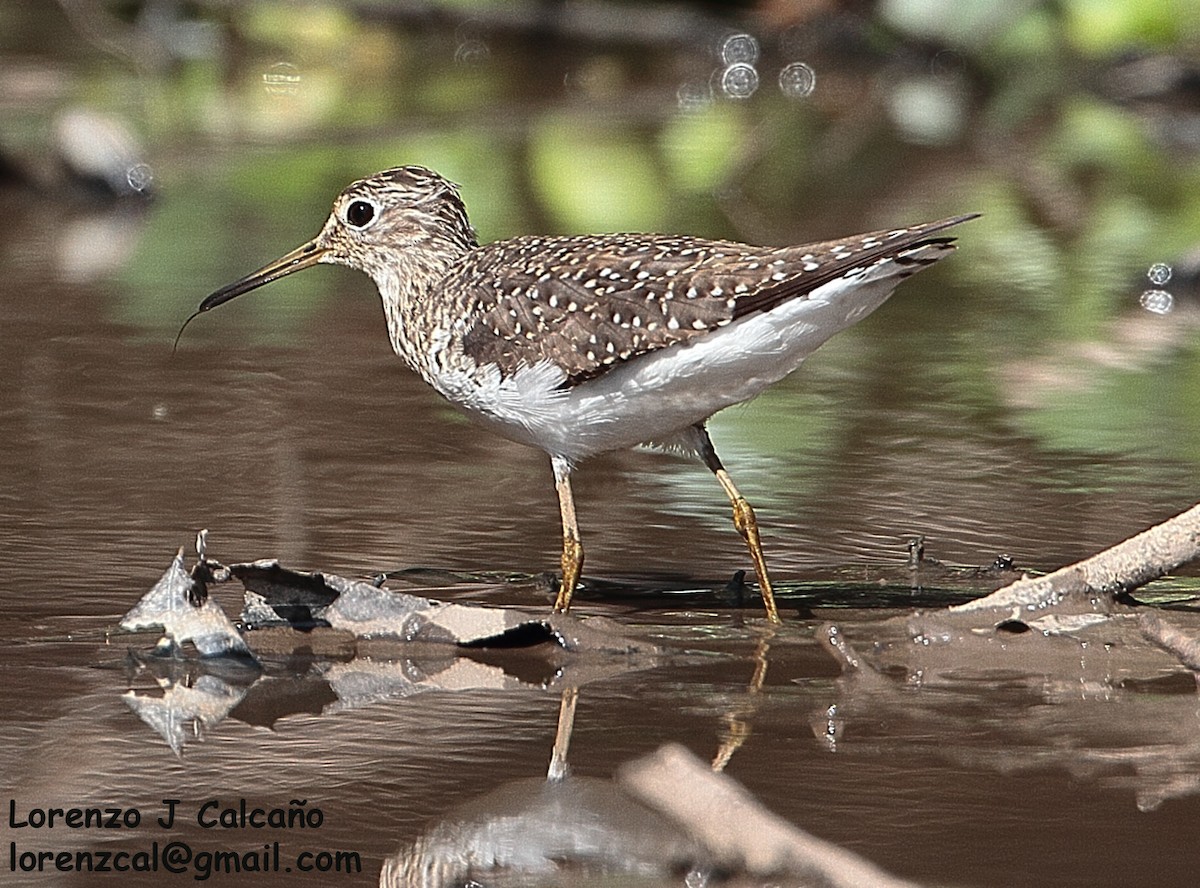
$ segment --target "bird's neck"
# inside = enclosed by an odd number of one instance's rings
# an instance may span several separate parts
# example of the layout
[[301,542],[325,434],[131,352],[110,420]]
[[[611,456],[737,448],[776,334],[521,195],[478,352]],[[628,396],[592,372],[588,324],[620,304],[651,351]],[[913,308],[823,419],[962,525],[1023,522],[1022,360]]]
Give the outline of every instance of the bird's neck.
[[430,354],[434,351],[447,323],[448,295],[442,291],[442,284],[448,273],[469,251],[470,247],[464,243],[438,243],[434,249],[409,250],[394,256],[391,261],[371,271],[381,296],[393,351],[413,369],[424,376]]

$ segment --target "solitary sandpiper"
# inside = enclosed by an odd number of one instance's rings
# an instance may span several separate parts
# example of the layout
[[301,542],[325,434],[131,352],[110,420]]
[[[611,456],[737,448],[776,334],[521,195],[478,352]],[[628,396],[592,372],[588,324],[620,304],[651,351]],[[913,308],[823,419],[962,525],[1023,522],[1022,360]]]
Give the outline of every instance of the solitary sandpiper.
[[733,505],[733,521],[750,552],[769,621],[780,622],[753,512],[718,458],[704,424],[723,407],[748,400],[791,372],[826,339],[880,307],[901,280],[951,253],[954,238],[934,235],[974,215],[800,246],[766,247],[680,236],[617,234],[561,237],[524,236],[479,246],[456,185],[427,168],[405,165],[351,183],[336,199],[332,214],[314,240],[203,299],[197,314],[296,271],[321,263],[346,265],[369,274],[381,293],[392,348],[408,365],[447,399],[511,440],[544,450],[551,460],[563,525],[562,574],[554,609],[567,611],[584,562],[570,483],[571,471],[583,458],[648,442],[694,454],[712,471]]

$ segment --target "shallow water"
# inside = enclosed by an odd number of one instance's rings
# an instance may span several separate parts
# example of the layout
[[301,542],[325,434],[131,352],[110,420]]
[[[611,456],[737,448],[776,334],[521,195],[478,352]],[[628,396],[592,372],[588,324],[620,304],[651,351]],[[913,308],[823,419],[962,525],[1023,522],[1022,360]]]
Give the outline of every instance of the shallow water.
[[[506,191],[471,151],[474,129],[391,137],[398,147],[335,139],[337,168],[318,177],[278,178],[304,144],[237,145],[196,155],[177,144],[157,166],[160,199],[134,213],[12,189],[0,192],[4,263],[0,421],[0,775],[18,809],[116,804],[144,811],[141,827],[107,832],[5,828],[4,849],[136,849],[175,838],[208,849],[352,850],[362,855],[361,875],[290,874],[288,884],[375,884],[383,861],[476,798],[546,773],[563,686],[555,666],[535,657],[506,660],[499,687],[445,687],[356,707],[338,705],[327,678],[341,659],[305,649],[267,654],[267,671],[226,717],[188,737],[179,757],[121,699],[196,684],[200,669],[182,676],[140,667],[127,653],[154,640],[112,634],[119,620],[201,527],[210,529],[209,555],[228,563],[263,558],[357,578],[402,569],[405,592],[539,609],[551,601],[540,575],[558,562],[559,518],[547,458],[475,428],[407,371],[389,351],[377,298],[367,279],[342,269],[307,272],[196,320],[172,356],[175,330],[205,294],[312,236],[346,167],[369,173],[386,149],[396,161],[458,165],[468,208],[478,195],[485,237],[571,224],[542,185]],[[922,534],[929,558],[976,567],[1008,554],[1019,570],[1053,570],[1192,505],[1196,474],[1195,311],[1179,278],[1175,310],[1161,317],[1138,307],[1146,266],[1182,253],[1113,260],[1100,236],[1004,222],[1024,212],[1020,198],[976,184],[1009,173],[994,157],[955,152],[940,189],[927,183],[937,151],[897,145],[869,176],[841,167],[808,187],[841,198],[799,219],[765,206],[770,175],[708,204],[689,192],[647,222],[696,233],[783,243],[973,209],[989,215],[961,229],[960,254],[907,282],[878,313],[826,345],[787,381],[712,420],[712,438],[740,488],[757,507],[786,622],[770,634],[753,600],[740,610],[714,596],[578,598],[580,616],[605,615],[664,649],[651,665],[615,666],[582,686],[569,759],[574,775],[608,781],[621,764],[675,741],[709,761],[733,732],[746,734],[725,769],[781,817],[920,884],[1058,886],[1192,885],[1195,876],[1200,709],[1193,679],[1165,653],[1055,639],[1052,655],[944,664],[924,673],[885,669],[882,683],[847,679],[817,641],[818,626],[832,619],[867,653],[883,618],[946,600],[942,587],[908,589],[906,541]],[[574,476],[589,576],[645,587],[720,589],[748,563],[719,488],[705,469],[673,455],[638,451],[595,458]],[[204,801],[245,799],[270,809],[302,798],[325,814],[314,831],[202,830],[193,818]],[[190,821],[169,832],[152,825],[164,798],[177,798]],[[1086,275],[1121,304],[1076,312]],[[10,884],[93,884],[86,876],[11,873]],[[860,180],[891,180],[888,197],[865,208]],[[571,126],[555,118],[535,138],[535,153]],[[232,615],[241,602],[224,586],[214,594]]]

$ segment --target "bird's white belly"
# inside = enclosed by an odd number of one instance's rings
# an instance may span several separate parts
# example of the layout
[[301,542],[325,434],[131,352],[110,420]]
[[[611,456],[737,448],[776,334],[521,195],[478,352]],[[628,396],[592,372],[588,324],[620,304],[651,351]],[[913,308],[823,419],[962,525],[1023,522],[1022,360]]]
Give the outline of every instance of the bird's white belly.
[[768,312],[752,315],[686,343],[639,356],[591,380],[565,390],[559,388],[565,374],[549,362],[521,369],[503,381],[498,373],[442,374],[430,380],[441,393],[501,435],[574,461],[604,452],[648,442],[664,442],[723,408],[750,399],[791,372],[826,339],[870,313],[887,299],[899,281],[889,276],[878,280],[832,281],[805,298],[793,300]]

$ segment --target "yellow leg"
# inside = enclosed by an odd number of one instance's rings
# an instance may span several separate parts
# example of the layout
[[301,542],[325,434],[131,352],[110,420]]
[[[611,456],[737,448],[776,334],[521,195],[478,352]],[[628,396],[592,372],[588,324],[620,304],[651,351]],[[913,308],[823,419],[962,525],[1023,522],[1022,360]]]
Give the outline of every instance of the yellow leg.
[[705,463],[714,474],[732,504],[734,525],[748,547],[753,562],[768,620],[772,623],[782,622],[778,614],[762,548],[755,514],[749,503],[740,493],[720,461],[703,426],[697,426],[701,447],[701,456]]
[[567,758],[579,692],[577,687],[570,687],[564,690],[561,700],[559,717],[555,740],[547,776],[548,781],[555,782],[563,780],[569,772]]
[[584,552],[580,539],[569,478],[570,472],[570,465],[566,460],[559,457],[552,457],[556,491],[558,495],[563,529],[563,546],[561,559],[562,577],[553,610],[558,613],[568,612],[571,599],[581,574],[584,560]]
[[741,747],[750,736],[751,728],[749,720],[757,707],[754,698],[761,693],[765,681],[771,640],[777,630],[771,625],[758,643],[754,656],[756,664],[748,689],[749,700],[746,705],[725,714],[725,721],[727,726],[724,739],[714,758],[711,767],[714,772],[723,771],[735,752]]

